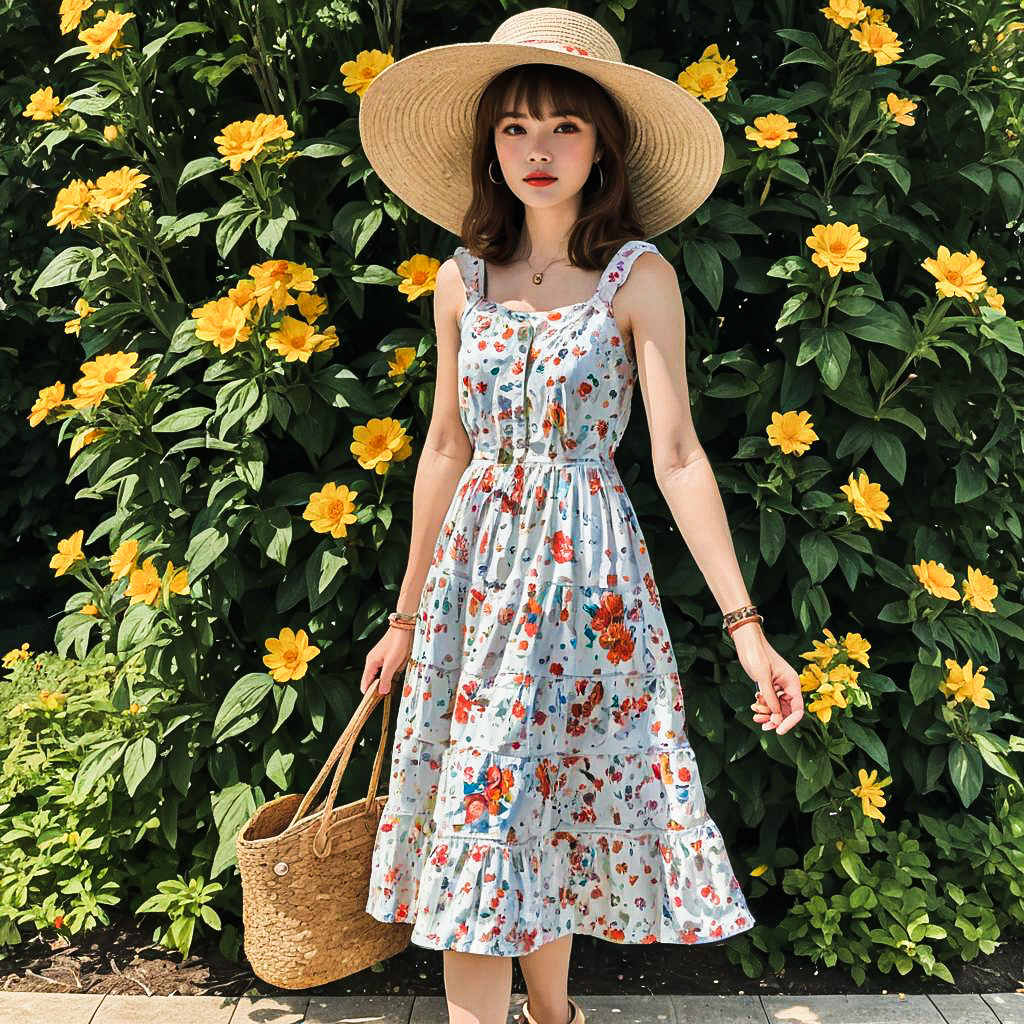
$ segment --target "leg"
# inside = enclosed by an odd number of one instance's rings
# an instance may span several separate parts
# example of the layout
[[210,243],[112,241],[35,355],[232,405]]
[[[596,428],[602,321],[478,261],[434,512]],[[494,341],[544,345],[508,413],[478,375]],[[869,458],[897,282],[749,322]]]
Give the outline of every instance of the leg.
[[569,966],[572,938],[572,933],[559,939],[546,943],[533,952],[518,958],[528,992],[527,1003],[530,1015],[540,1024],[565,1024],[570,1020],[571,1014],[567,995]]
[[445,950],[443,950],[444,978],[450,1024],[506,1024],[510,1005],[512,977],[512,958]]

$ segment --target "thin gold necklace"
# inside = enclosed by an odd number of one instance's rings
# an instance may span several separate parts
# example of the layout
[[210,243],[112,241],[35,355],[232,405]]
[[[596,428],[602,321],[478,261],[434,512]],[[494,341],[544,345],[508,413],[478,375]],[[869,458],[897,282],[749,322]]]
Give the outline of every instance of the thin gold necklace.
[[531,280],[534,285],[539,285],[542,283],[544,274],[551,265],[559,260],[563,261],[566,259],[557,257],[546,265],[542,271],[538,272],[533,271],[527,259],[528,266],[531,271]]

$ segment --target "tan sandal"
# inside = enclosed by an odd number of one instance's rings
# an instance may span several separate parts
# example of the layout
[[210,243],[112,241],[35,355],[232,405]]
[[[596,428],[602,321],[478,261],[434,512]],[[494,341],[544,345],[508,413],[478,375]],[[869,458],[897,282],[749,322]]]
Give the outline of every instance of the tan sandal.
[[[570,997],[568,999],[572,1013],[570,1018],[568,1024],[585,1024],[585,1014],[581,1007]],[[529,1011],[527,1003],[529,1001],[524,1001],[521,1007],[524,1018],[528,1024],[539,1024]]]

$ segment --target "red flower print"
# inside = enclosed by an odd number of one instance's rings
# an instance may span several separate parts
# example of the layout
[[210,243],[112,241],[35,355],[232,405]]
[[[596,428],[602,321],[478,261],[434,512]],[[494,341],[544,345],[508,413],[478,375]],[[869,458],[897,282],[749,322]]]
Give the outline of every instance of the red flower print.
[[614,622],[622,620],[624,613],[623,601],[621,595],[614,593],[608,593],[603,596],[600,603],[591,620],[590,626],[597,632],[603,632],[609,629]]
[[615,927],[610,927],[604,930],[604,936],[607,940],[620,942],[624,940],[624,932],[621,928]]
[[572,537],[560,529],[553,534],[551,546],[552,556],[556,562],[563,563],[570,562],[574,559],[573,542]]
[[609,663],[619,664],[630,659],[634,651],[634,642],[632,634],[622,622],[614,622],[600,637],[601,646],[606,649]]
[[588,381],[581,381],[577,389],[578,395],[582,398],[587,398],[593,391],[593,385]]
[[482,793],[471,793],[465,797],[464,801],[465,807],[465,822],[471,824],[480,820],[487,813],[487,801]]

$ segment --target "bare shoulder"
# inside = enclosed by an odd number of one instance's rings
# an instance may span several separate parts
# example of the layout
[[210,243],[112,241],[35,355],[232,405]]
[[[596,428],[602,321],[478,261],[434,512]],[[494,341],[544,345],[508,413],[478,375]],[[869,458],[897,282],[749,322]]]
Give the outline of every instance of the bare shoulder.
[[465,304],[467,293],[459,265],[453,256],[442,262],[435,275],[434,304],[436,320],[440,321],[442,317],[457,323]]
[[632,335],[640,311],[655,308],[673,290],[678,293],[678,280],[674,266],[658,251],[648,251],[640,254],[634,261],[628,276],[615,295],[613,303],[615,316],[624,331]]

